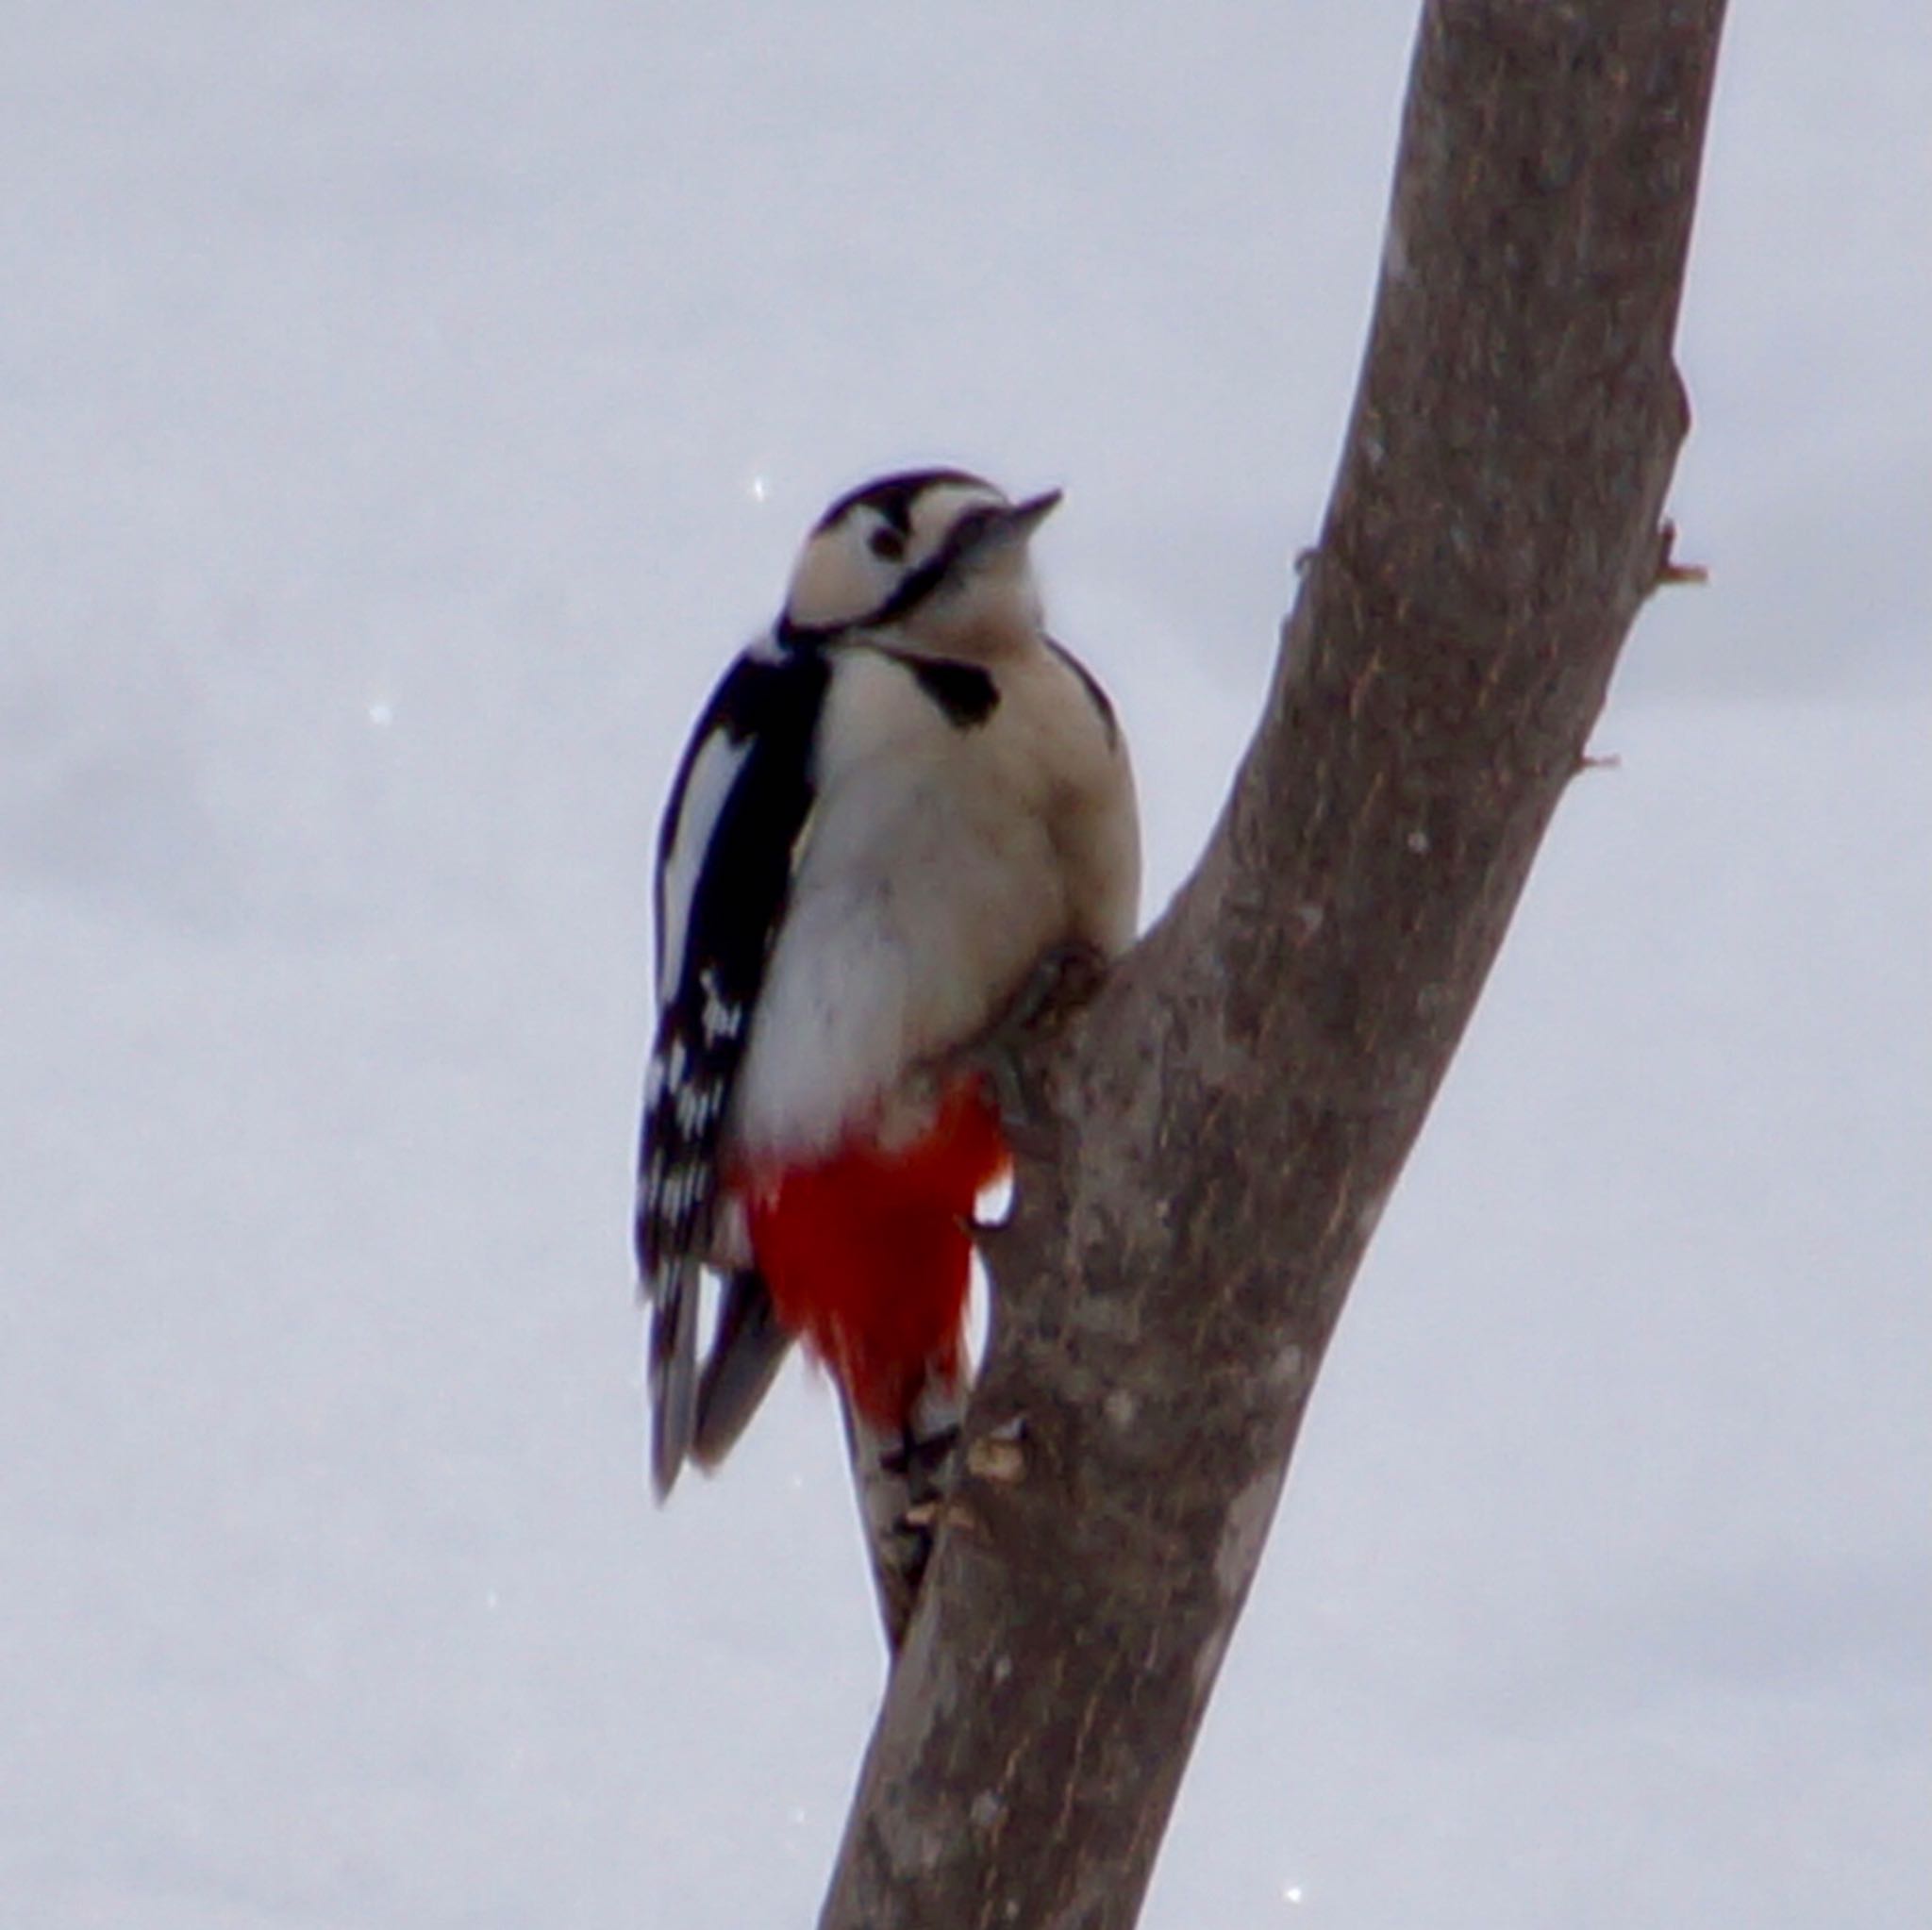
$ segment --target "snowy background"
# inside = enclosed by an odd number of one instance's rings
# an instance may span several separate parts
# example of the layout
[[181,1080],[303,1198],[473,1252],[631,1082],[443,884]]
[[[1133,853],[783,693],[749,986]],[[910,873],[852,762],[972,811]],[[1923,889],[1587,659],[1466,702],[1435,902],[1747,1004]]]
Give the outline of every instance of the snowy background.
[[[812,1921],[882,1670],[827,1394],[794,1372],[725,1473],[655,1513],[643,1492],[625,1215],[647,1003],[646,850],[683,728],[729,650],[772,611],[796,538],[832,491],[906,458],[956,458],[1018,489],[1067,488],[1041,550],[1058,625],[1116,690],[1140,754],[1156,909],[1191,861],[1250,724],[1297,547],[1316,531],[1359,355],[1412,22],[1410,6],[870,6],[5,0],[0,28],[0,1919],[12,1930],[730,1930]],[[1712,586],[1661,597],[1643,617],[1597,746],[1623,760],[1569,796],[1480,1015],[1357,1289],[1156,1882],[1149,1926],[1916,1927],[1932,1900],[1932,1331],[1928,280],[1932,18],[1909,0],[1744,0],[1726,45],[1682,341],[1697,414],[1673,507]]]

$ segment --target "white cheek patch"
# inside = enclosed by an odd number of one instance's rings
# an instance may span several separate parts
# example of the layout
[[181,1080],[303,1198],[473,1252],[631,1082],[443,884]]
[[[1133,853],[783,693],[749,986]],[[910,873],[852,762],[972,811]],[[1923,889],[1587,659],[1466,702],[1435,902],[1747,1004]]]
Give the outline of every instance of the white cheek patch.
[[830,529],[818,532],[808,541],[795,568],[784,605],[789,621],[808,628],[832,628],[854,621],[877,607],[890,594],[898,575],[895,568],[872,554],[866,544],[873,531],[884,526],[874,512],[861,509]]
[[735,742],[721,729],[704,744],[691,767],[683,792],[675,834],[662,871],[662,969],[658,989],[660,1004],[681,981],[692,898],[716,824],[751,747],[750,742]]

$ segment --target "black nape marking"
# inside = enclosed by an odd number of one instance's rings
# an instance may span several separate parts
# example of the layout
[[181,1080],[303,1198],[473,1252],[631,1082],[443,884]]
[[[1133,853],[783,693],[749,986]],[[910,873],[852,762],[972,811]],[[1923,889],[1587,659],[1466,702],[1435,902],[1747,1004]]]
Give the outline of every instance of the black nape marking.
[[997,707],[1001,696],[992,676],[979,667],[956,661],[904,657],[900,659],[954,726],[967,730],[984,724]]

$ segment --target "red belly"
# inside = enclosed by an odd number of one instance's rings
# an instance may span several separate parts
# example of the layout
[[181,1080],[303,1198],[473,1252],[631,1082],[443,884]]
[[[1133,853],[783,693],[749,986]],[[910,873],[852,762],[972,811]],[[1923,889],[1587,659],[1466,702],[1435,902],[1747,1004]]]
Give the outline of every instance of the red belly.
[[821,1164],[789,1170],[779,1176],[747,1174],[751,1243],[781,1322],[830,1365],[863,1417],[883,1427],[904,1426],[929,1373],[956,1380],[962,1367],[962,1324],[972,1249],[966,1226],[979,1192],[1007,1170],[1008,1156],[995,1111],[976,1078],[954,1087],[924,1139],[888,1154],[862,1142],[850,1144]]

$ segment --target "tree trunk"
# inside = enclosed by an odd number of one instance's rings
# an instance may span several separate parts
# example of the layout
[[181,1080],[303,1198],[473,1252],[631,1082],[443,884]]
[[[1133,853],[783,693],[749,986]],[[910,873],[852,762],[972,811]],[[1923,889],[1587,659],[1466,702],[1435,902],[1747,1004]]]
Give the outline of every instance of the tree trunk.
[[1359,1258],[1480,991],[1543,830],[1584,754],[1623,638],[1670,564],[1661,507],[1688,415],[1672,351],[1723,0],[1434,0],[1422,19],[1367,359],[1332,504],[1284,635],[1265,713],[1201,864],[1157,926],[1040,1056],[1047,1147],[1022,1163],[1013,1220],[988,1241],[997,1319],[968,1426],[967,1462],[867,1757],[821,1930],[1122,1930],[1134,1923],[1185,1762],[1274,1515],[1305,1403]]

